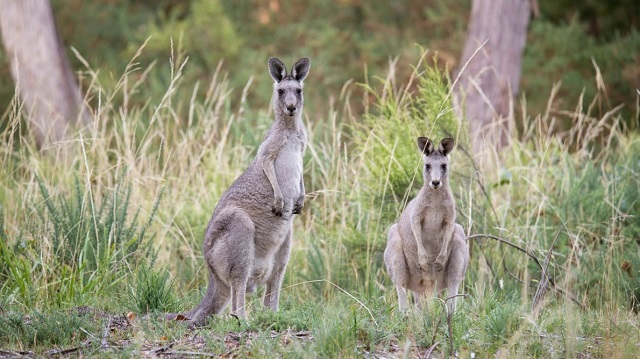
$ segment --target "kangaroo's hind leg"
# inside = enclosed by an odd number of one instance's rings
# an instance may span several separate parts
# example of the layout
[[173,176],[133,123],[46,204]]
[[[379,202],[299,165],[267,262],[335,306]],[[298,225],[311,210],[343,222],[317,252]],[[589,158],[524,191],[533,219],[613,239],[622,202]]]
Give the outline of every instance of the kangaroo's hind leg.
[[229,293],[229,288],[210,268],[209,273],[209,281],[207,291],[204,298],[198,306],[183,315],[187,318],[196,326],[201,326],[206,325],[207,319],[211,314],[219,314],[227,307],[230,298]]
[[269,278],[266,284],[266,288],[263,300],[263,305],[265,308],[269,308],[274,311],[278,311],[280,291],[286,268],[289,260],[292,240],[292,229],[291,227],[286,235],[285,241],[281,245],[275,255],[273,268]]
[[[205,232],[204,249],[205,263],[208,269],[208,287],[205,295],[199,304],[191,310],[180,315],[196,326],[201,326],[205,325],[209,316],[213,314],[219,314],[225,309],[229,302],[229,287],[218,275],[216,269],[212,264],[215,261],[210,259],[220,247],[221,242],[220,238],[225,234],[218,230],[220,226],[216,224],[216,221],[212,221]],[[166,318],[172,320],[180,316],[175,313],[166,314]]]
[[406,290],[408,279],[408,271],[402,247],[402,241],[398,229],[398,224],[393,224],[390,228],[388,234],[387,246],[384,252],[384,262],[391,279],[395,286],[398,298],[398,309],[403,312],[408,309]]
[[231,314],[236,315],[240,318],[246,318],[245,307],[245,297],[248,279],[253,266],[254,254],[255,227],[251,219],[245,211],[236,207],[230,207],[220,212],[215,225],[220,234],[219,240],[209,252],[206,259],[209,265],[213,267],[218,277],[224,280],[230,289],[231,301]]

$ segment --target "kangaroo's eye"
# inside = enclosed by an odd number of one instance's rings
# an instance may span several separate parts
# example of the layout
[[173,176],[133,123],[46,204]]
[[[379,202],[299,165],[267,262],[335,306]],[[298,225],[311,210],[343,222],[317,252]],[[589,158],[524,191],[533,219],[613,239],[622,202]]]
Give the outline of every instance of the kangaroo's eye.
[[426,164],[425,167],[425,168],[428,172],[431,168],[431,165],[430,164]]
[[296,90],[297,94],[301,94],[302,93],[302,89],[298,89]]
[[284,94],[284,90],[280,89],[278,89],[278,93],[280,96]]
[[446,171],[447,170],[447,166],[446,164],[442,164],[441,167],[442,171]]

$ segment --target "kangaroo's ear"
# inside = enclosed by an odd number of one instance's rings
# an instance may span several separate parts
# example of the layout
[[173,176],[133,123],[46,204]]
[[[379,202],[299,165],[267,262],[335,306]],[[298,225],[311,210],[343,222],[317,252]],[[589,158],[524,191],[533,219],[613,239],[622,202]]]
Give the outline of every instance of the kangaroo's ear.
[[432,153],[434,149],[432,141],[430,140],[426,137],[418,137],[417,141],[418,147],[418,148],[423,154],[428,156]]
[[307,77],[310,67],[310,62],[308,58],[302,58],[295,63],[292,68],[291,74],[297,81],[301,82]]
[[286,68],[283,62],[277,58],[273,57],[271,57],[268,62],[269,72],[274,81],[278,83],[279,82],[287,75]]
[[454,139],[452,138],[445,138],[440,142],[439,149],[443,154],[443,155],[448,156],[452,151],[454,147]]

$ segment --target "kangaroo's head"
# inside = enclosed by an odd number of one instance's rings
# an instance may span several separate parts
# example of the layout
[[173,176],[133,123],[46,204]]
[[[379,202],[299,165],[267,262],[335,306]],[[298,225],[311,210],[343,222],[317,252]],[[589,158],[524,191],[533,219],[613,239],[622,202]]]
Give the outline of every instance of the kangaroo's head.
[[291,117],[292,118],[301,115],[303,104],[303,81],[308,74],[310,66],[309,58],[303,58],[297,61],[293,66],[290,74],[287,74],[287,70],[283,62],[277,58],[271,57],[268,62],[269,66],[269,72],[274,81],[273,107],[274,111],[277,116]]
[[425,137],[418,137],[417,142],[419,150],[422,152],[424,164],[423,174],[424,180],[424,185],[436,189],[448,186],[449,168],[449,160],[448,156],[454,148],[454,140],[451,138],[445,138],[440,143],[438,149],[435,149],[432,141]]

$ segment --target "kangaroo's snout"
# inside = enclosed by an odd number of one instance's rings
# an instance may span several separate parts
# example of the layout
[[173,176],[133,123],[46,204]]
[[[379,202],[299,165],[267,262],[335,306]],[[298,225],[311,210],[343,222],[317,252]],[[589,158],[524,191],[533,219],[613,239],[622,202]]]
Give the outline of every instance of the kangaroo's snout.
[[296,110],[296,106],[294,105],[288,105],[287,108],[288,113],[289,111],[289,115],[293,115],[294,114]]
[[437,180],[433,180],[432,182],[431,180],[431,186],[435,189],[439,188],[441,184],[441,181]]

